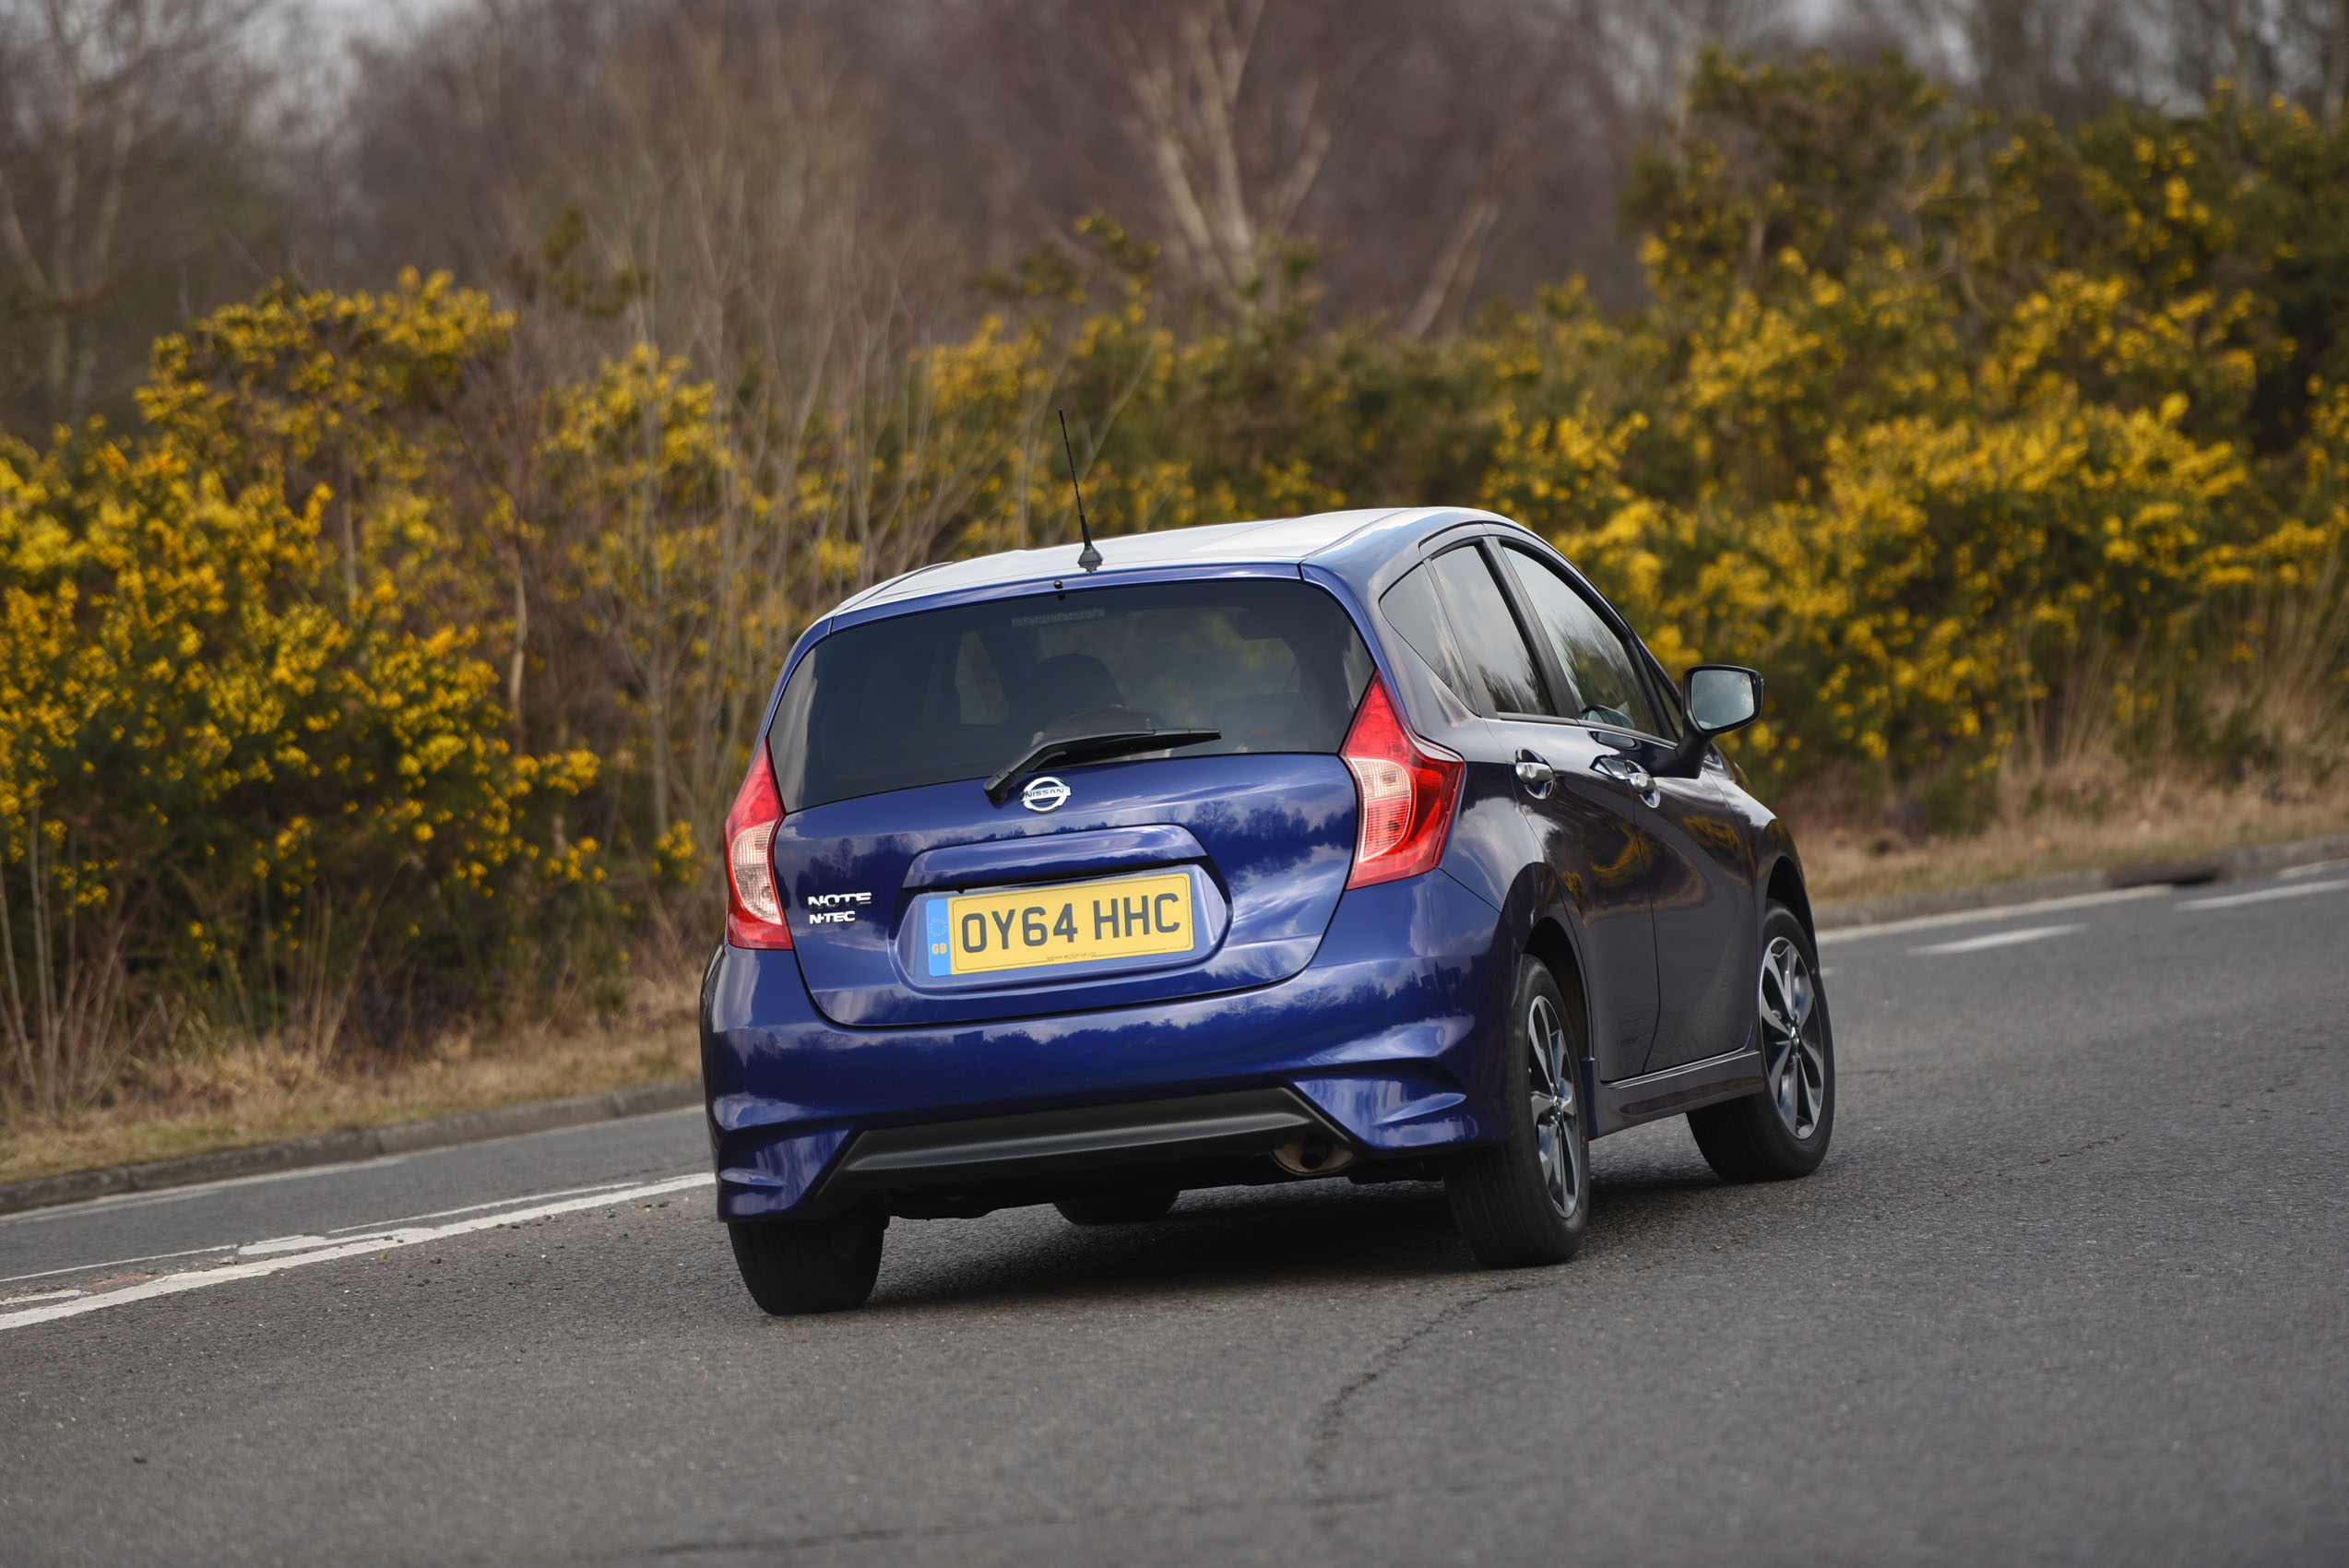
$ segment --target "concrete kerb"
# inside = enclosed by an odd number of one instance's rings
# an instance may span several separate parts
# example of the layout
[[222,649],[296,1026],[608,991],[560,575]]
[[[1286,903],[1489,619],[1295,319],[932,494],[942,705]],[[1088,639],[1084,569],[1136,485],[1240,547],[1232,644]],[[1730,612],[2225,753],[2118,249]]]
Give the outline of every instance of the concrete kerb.
[[359,1161],[380,1157],[558,1129],[683,1108],[701,1101],[699,1079],[684,1078],[611,1091],[359,1129],[159,1161],[43,1177],[0,1185],[0,1215],[127,1193],[138,1193],[305,1168]]
[[[0,1215],[125,1193],[150,1191],[256,1174],[339,1163],[681,1109],[700,1102],[699,1080],[687,1078],[599,1093],[345,1132],[142,1164],[64,1174],[0,1185]],[[2246,847],[2184,861],[2147,862],[2103,871],[2074,872],[1940,892],[1821,905],[1813,909],[1818,930],[1840,930],[1925,916],[2029,903],[2132,886],[2236,880],[2336,859],[2349,859],[2349,834],[2277,844]]]

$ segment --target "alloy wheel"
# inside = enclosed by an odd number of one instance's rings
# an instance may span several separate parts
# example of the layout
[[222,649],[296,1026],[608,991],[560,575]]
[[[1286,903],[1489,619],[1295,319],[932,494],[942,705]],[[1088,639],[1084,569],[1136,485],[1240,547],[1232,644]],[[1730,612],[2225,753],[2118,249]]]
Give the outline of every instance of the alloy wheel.
[[1587,1146],[1580,1129],[1581,1110],[1577,1086],[1578,1074],[1562,1020],[1550,998],[1537,994],[1529,1002],[1525,1021],[1531,1056],[1531,1106],[1542,1178],[1550,1204],[1562,1218],[1574,1218],[1584,1202],[1587,1183]]
[[1826,1067],[1815,980],[1808,960],[1795,942],[1783,935],[1772,938],[1763,953],[1759,981],[1759,1013],[1765,1039],[1765,1080],[1770,1097],[1788,1132],[1798,1140],[1808,1140],[1816,1133],[1824,1101]]

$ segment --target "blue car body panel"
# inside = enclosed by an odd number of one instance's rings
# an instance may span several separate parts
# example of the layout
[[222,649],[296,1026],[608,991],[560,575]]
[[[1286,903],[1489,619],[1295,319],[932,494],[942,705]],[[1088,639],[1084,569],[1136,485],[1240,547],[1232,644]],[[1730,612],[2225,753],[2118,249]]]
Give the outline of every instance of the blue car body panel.
[[[1101,540],[1106,568],[1087,577],[1066,547],[943,564],[862,591],[807,630],[778,677],[768,722],[799,660],[833,631],[895,615],[1017,595],[1203,577],[1286,576],[1331,594],[1346,611],[1416,732],[1467,759],[1466,781],[1439,868],[1398,882],[1347,890],[1358,811],[1351,774],[1330,754],[1244,754],[1095,764],[1054,771],[1073,787],[1070,805],[1047,816],[987,803],[977,780],[892,791],[786,813],[773,852],[795,949],[718,949],[702,990],[703,1063],[722,1218],[740,1220],[823,1213],[825,1180],[860,1132],[1275,1086],[1296,1093],[1364,1158],[1414,1158],[1504,1135],[1503,1069],[1494,1047],[1522,953],[1560,951],[1584,981],[1591,1030],[1591,1087],[1635,1086],[1657,1051],[1659,1021],[1702,1019],[1712,1002],[1679,994],[1724,967],[1732,930],[1754,930],[1772,890],[1799,898],[1799,869],[1785,829],[1713,758],[1673,802],[1638,817],[1638,831],[1695,844],[1713,856],[1694,884],[1637,845],[1622,823],[1528,812],[1511,780],[1513,731],[1470,711],[1375,612],[1382,593],[1436,551],[1501,533],[1548,549],[1489,513],[1368,511]],[[945,894],[1175,868],[1193,876],[1201,932],[1192,952],[999,977],[931,975],[920,960],[923,909]],[[1550,763],[1570,770],[1615,739],[1562,722],[1536,733]],[[847,892],[870,895],[852,921],[810,924],[808,899]],[[1658,958],[1655,893],[1661,887],[1691,952]],[[1743,1044],[1707,1037],[1695,1047],[1700,1063]],[[1623,1125],[1602,1092],[1594,1131]],[[1606,956],[1644,952],[1644,968]]]

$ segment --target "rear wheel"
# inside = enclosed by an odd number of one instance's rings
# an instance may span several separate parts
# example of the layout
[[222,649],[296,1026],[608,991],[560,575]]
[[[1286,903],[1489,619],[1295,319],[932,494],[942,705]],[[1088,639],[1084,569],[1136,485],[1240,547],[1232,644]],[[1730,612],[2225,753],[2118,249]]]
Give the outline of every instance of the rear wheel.
[[1085,1226],[1146,1222],[1157,1220],[1169,1213],[1180,1195],[1180,1189],[1172,1183],[1143,1181],[1109,1185],[1054,1202],[1055,1208],[1071,1223]]
[[1834,1076],[1832,1035],[1823,992],[1818,983],[1815,947],[1798,918],[1785,906],[1773,901],[1764,919],[1757,993],[1758,1033],[1763,1055],[1764,1083],[1762,1093],[1690,1112],[1687,1119],[1702,1153],[1719,1176],[1736,1183],[1807,1176],[1821,1162],[1831,1138],[1834,1101]]
[[1490,1268],[1560,1264],[1573,1257],[1585,1233],[1589,1209],[1588,1123],[1582,1087],[1582,1020],[1568,1007],[1548,966],[1531,957],[1521,959],[1505,1046],[1510,1071],[1505,1100],[1510,1130],[1502,1145],[1473,1151],[1454,1161],[1446,1177],[1447,1194],[1457,1223],[1478,1262]]
[[729,1231],[741,1275],[754,1302],[769,1314],[789,1315],[845,1310],[863,1304],[874,1286],[882,1253],[886,1215],[858,1212],[821,1220],[730,1222]]

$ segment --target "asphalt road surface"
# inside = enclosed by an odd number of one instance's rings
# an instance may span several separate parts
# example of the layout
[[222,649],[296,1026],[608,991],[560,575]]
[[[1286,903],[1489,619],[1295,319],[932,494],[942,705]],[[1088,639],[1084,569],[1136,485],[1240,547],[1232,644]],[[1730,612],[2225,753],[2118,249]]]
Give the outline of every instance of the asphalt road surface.
[[766,1320],[742,1294],[710,1206],[700,1127],[692,1112],[0,1219],[0,1563],[1041,1562],[2340,1563],[2349,1560],[2349,865],[2258,882],[2103,897],[1841,933],[1823,949],[1842,1072],[1834,1151],[1809,1181],[1733,1189],[1713,1179],[1678,1121],[1600,1143],[1590,1242],[1571,1266],[1503,1274],[1473,1267],[1435,1189],[1331,1183],[1192,1195],[1164,1223],[1080,1231],[1044,1209],[895,1227],[872,1304],[829,1319]]

